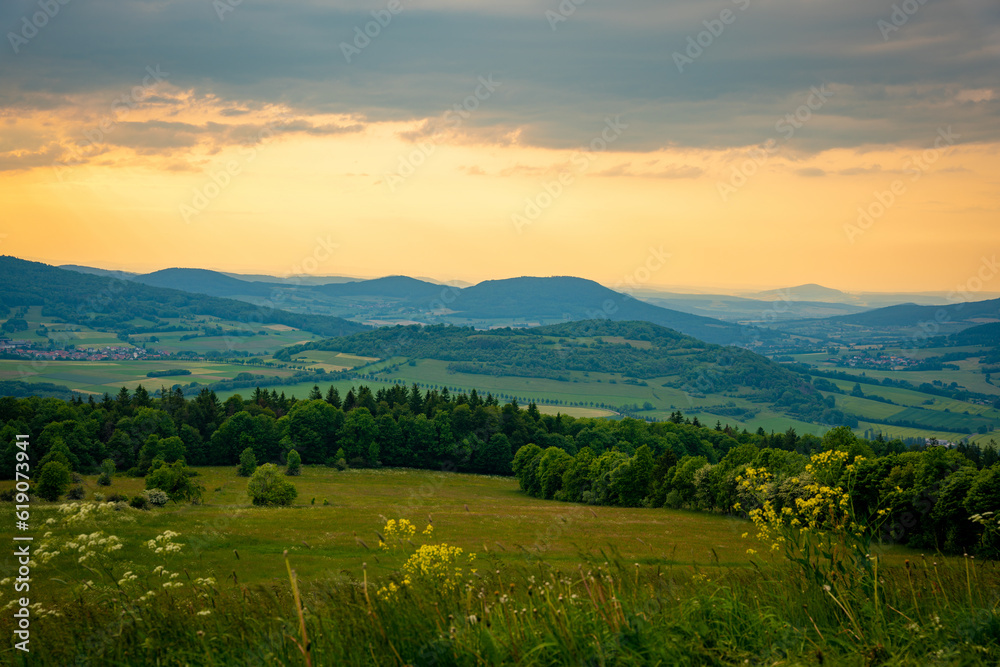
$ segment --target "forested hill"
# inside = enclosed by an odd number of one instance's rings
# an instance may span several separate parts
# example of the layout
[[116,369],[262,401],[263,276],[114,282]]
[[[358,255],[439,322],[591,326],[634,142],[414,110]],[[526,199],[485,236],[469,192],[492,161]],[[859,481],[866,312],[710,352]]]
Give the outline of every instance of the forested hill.
[[143,275],[135,276],[132,281],[154,287],[166,288],[225,298],[239,296],[270,297],[274,289],[284,287],[277,283],[249,281],[242,280],[211,270],[185,268],[170,268]]
[[486,281],[456,292],[453,300],[447,302],[448,309],[470,319],[506,317],[531,321],[560,319],[581,320],[600,318],[618,321],[645,321],[680,331],[703,340],[720,344],[742,343],[757,338],[768,338],[781,335],[773,331],[753,329],[733,323],[653,305],[603,286],[593,281],[575,277],[525,277]]
[[336,317],[298,314],[254,305],[239,301],[150,286],[109,277],[76,272],[8,256],[0,256],[0,313],[6,313],[12,307],[43,305],[43,315],[60,318],[71,323],[123,333],[133,332],[132,320],[139,318],[155,322],[185,316],[209,316],[256,325],[267,323],[281,324],[309,331],[322,336],[342,336],[366,330],[365,326]]
[[959,346],[974,345],[992,347],[1000,347],[1000,322],[993,322],[969,328],[948,337],[947,344]]
[[387,327],[351,336],[318,341],[282,349],[274,357],[288,361],[305,350],[330,350],[385,359],[396,357],[448,361],[450,371],[488,375],[567,379],[570,372],[596,372],[616,374],[640,381],[653,380],[660,385],[678,388],[692,394],[738,394],[773,404],[778,410],[823,423],[839,423],[844,416],[824,401],[805,376],[801,376],[761,356],[744,349],[711,344],[652,323],[588,320],[524,329],[498,329],[486,331],[448,325]]
[[916,326],[923,322],[967,322],[974,323],[982,318],[997,318],[1000,313],[1000,298],[973,302],[962,302],[945,305],[926,305],[904,304],[885,307],[859,313],[828,318],[833,322],[841,322],[857,325],[881,327],[903,327]]

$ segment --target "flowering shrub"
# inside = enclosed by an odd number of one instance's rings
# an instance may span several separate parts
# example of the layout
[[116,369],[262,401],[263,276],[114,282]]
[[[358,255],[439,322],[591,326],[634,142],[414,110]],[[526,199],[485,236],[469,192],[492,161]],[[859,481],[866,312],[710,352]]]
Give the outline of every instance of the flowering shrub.
[[[463,580],[464,570],[459,561],[463,555],[463,550],[459,547],[455,547],[444,544],[438,545],[423,545],[407,560],[403,567],[403,571],[408,577],[419,578],[431,582],[447,591],[454,589]],[[468,564],[472,564],[476,557],[475,552],[467,555]]]
[[148,489],[143,492],[143,495],[150,504],[156,507],[161,507],[166,505],[170,498],[167,493],[160,489],[154,489]]
[[[781,487],[775,483],[773,475],[763,468],[747,468],[743,475],[736,478],[740,498],[749,506],[748,515],[755,527],[757,539],[768,546],[770,551],[783,551],[788,559],[800,565],[807,574],[818,583],[825,585],[846,578],[854,580],[871,575],[870,541],[875,529],[856,517],[851,497],[851,490],[856,474],[855,464],[864,459],[859,456],[847,464],[848,454],[842,451],[827,451],[812,456],[802,477],[788,479]],[[883,508],[874,515],[880,519],[890,512]],[[736,503],[736,511],[744,509],[741,503]],[[788,485],[794,487],[794,492],[787,492]],[[785,490],[779,498],[778,488]],[[748,549],[748,553],[755,554],[755,549]]]
[[[415,536],[417,528],[413,523],[406,519],[402,519],[398,520],[390,519],[386,523],[380,536],[380,548],[387,550],[395,549],[402,546],[403,541],[409,541]],[[422,532],[422,535],[428,538],[433,537],[433,526],[429,523]]]

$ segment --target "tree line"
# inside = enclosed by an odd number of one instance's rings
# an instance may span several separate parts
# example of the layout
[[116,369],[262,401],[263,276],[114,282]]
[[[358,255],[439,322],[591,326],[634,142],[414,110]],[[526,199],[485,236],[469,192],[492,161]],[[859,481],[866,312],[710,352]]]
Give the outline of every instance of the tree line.
[[[1000,510],[1000,464],[995,443],[986,448],[964,444],[952,449],[938,446],[908,448],[900,441],[858,439],[847,427],[836,427],[820,438],[813,436],[796,437],[792,430],[776,436],[736,434],[735,442],[724,441],[724,450],[703,441],[704,452],[680,454],[676,447],[664,448],[649,432],[632,443],[639,446],[632,454],[618,447],[601,452],[585,446],[573,454],[559,448],[528,444],[517,451],[512,466],[522,491],[541,498],[601,505],[683,508],[742,516],[766,499],[779,513],[814,495],[818,481],[849,495],[855,517],[866,526],[879,526],[877,536],[886,541],[952,553],[975,552],[994,557],[1000,556],[1000,531],[995,516],[985,522],[976,516]],[[819,480],[810,463],[811,453],[845,452],[844,463],[835,476]],[[740,483],[753,470],[764,470],[772,479],[764,488],[764,498]],[[682,425],[678,432],[697,437],[693,428]]]
[[353,387],[343,395],[331,384],[324,394],[317,385],[303,401],[258,386],[246,400],[238,394],[222,401],[208,388],[189,400],[178,390],[162,389],[156,397],[141,386],[100,398],[0,398],[0,474],[9,478],[15,469],[18,433],[30,435],[33,468],[57,458],[79,473],[94,473],[109,458],[115,469],[139,476],[171,469],[180,479],[184,465],[239,465],[248,448],[258,463],[286,463],[293,449],[303,464],[359,467],[394,466],[516,476],[523,491],[542,498],[607,505],[685,508],[730,513],[741,499],[737,479],[749,468],[764,468],[775,477],[769,492],[779,508],[803,496],[809,483],[808,457],[824,451],[845,451],[858,471],[850,491],[861,517],[887,506],[892,509],[892,538],[915,547],[956,551],[973,548],[983,540],[982,527],[968,516],[1000,507],[1000,464],[995,443],[987,447],[964,443],[955,448],[910,446],[899,440],[857,438],[848,427],[838,427],[823,435],[738,430],[718,422],[712,428],[675,410],[667,421],[651,423],[629,418],[615,420],[542,414],[532,402],[524,410],[514,399],[502,405],[495,395],[394,385],[373,390],[365,385]]

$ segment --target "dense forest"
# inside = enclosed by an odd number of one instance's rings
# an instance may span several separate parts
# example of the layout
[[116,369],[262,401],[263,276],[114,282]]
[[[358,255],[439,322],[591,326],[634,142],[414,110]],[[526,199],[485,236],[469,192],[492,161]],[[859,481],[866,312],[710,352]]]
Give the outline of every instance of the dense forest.
[[141,387],[101,399],[0,398],[0,469],[7,476],[15,469],[16,434],[31,435],[31,455],[36,467],[57,456],[78,472],[95,472],[106,457],[128,475],[142,476],[158,465],[182,460],[191,465],[237,465],[244,449],[251,448],[258,462],[283,462],[293,448],[305,464],[364,467],[395,466],[517,476],[524,491],[544,498],[606,505],[680,507],[730,513],[743,498],[737,480],[749,469],[764,469],[774,477],[768,492],[778,508],[806,495],[810,483],[809,456],[839,450],[854,469],[849,490],[862,516],[886,505],[893,511],[888,537],[915,547],[949,550],[973,549],[982,542],[982,527],[968,519],[971,514],[1000,508],[1000,467],[995,446],[982,449],[975,445],[909,448],[898,440],[862,440],[843,426],[823,436],[740,431],[718,423],[712,428],[675,412],[668,421],[653,424],[633,419],[607,420],[541,414],[533,403],[524,410],[514,401],[502,405],[494,396],[396,385],[373,392],[364,384],[342,395],[331,385],[324,394],[317,385],[305,401],[257,387],[248,400],[236,395],[222,402],[207,388],[191,400],[168,388],[157,398]]

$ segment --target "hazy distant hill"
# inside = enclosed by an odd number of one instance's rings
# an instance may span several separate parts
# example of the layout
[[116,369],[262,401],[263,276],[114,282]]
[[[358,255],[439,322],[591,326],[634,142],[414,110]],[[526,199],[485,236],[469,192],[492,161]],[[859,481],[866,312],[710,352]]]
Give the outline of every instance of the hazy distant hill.
[[369,280],[312,286],[312,290],[333,297],[378,296],[414,300],[412,301],[433,299],[439,296],[444,288],[440,285],[404,276],[396,275]]
[[140,274],[118,270],[109,270],[86,266],[69,264],[60,266],[57,268],[94,275],[110,277],[126,280],[130,280]]
[[241,280],[251,282],[261,282],[282,284],[288,286],[311,285],[319,285],[333,283],[354,282],[360,280],[364,278],[345,276],[318,276],[303,274],[293,275],[285,277],[272,276],[261,274],[244,274],[229,272],[220,272],[224,275]]
[[752,298],[771,301],[776,299],[800,301],[811,301],[848,303],[854,300],[851,295],[838,290],[811,283],[788,288],[763,291],[748,296]]
[[212,270],[189,268],[169,268],[147,274],[135,276],[133,281],[147,285],[180,290],[200,294],[222,297],[251,296],[268,297],[276,287],[285,287],[274,283],[254,282],[240,280]]
[[947,302],[949,293],[943,292],[886,293],[874,292],[864,292],[850,293],[816,284],[806,284],[800,286],[771,290],[741,295],[748,298],[769,301],[806,301],[855,305],[870,309],[902,304],[932,305]]
[[2,255],[0,259],[0,303],[6,308],[24,306],[43,305],[43,314],[92,327],[126,333],[133,329],[131,322],[137,318],[155,321],[184,316],[206,315],[234,321],[249,322],[253,327],[263,323],[281,324],[310,331],[322,336],[347,335],[365,330],[365,326],[336,317],[298,314],[275,309],[265,309],[240,301],[145,285],[137,282],[66,270],[40,263]]
[[731,322],[757,322],[768,323],[779,321],[809,318],[823,318],[866,311],[864,306],[836,302],[767,300],[755,299],[725,295],[695,294],[683,294],[645,290],[636,293],[636,297],[654,305]]

